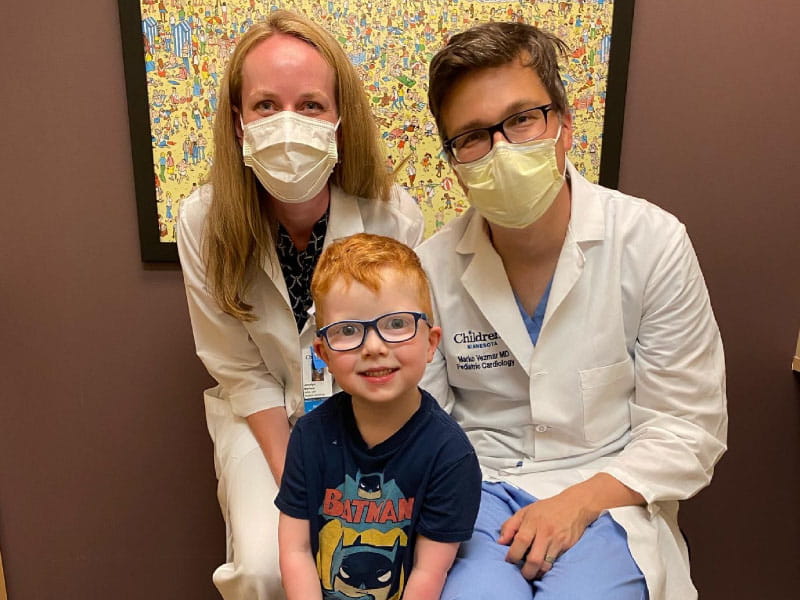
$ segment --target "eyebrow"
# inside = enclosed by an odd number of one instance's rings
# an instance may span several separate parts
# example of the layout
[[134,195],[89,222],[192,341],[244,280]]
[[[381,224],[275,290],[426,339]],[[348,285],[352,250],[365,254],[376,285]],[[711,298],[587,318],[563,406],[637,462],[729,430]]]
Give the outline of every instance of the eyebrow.
[[[258,88],[249,94],[248,99],[253,98],[273,97],[278,95],[278,93],[272,90],[265,88]],[[299,96],[301,100],[328,98],[328,96],[321,90],[311,90],[313,91],[303,93]]]

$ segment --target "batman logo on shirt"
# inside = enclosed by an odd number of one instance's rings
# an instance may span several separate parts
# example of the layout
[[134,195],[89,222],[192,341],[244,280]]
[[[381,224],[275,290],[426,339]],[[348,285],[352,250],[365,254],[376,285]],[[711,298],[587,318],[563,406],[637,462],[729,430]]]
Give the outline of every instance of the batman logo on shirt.
[[351,545],[344,546],[341,539],[334,552],[331,567],[331,580],[333,584],[333,593],[326,591],[325,596],[326,600],[339,599],[378,600],[389,600],[397,590],[401,577],[396,576],[402,569],[399,550],[400,542],[399,537],[391,548],[362,543],[360,535]]
[[358,473],[357,475],[358,485],[357,492],[359,497],[372,500],[380,499],[382,493],[383,473],[362,474]]

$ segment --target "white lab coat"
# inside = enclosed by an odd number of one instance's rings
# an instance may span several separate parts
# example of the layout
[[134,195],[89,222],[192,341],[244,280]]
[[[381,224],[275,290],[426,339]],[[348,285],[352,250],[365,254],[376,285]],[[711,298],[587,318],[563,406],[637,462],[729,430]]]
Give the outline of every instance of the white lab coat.
[[[211,185],[204,185],[181,203],[177,227],[177,240],[197,353],[218,385],[205,392],[206,419],[214,445],[215,468],[219,480],[218,495],[228,533],[227,563],[219,567],[214,575],[215,583],[225,598],[251,597],[263,600],[284,597],[280,585],[277,558],[277,510],[272,503],[277,490],[266,462],[245,420],[248,415],[267,409],[284,406],[292,424],[305,412],[302,388],[301,351],[312,344],[315,330],[313,305],[302,333],[298,333],[282,271],[275,255],[251,268],[251,279],[243,300],[252,306],[256,321],[242,322],[222,311],[208,290],[202,248],[203,229],[213,194]],[[353,197],[331,185],[330,212],[324,246],[336,239],[364,231],[395,238],[413,247],[423,239],[424,223],[419,207],[406,192],[395,186],[388,202]]]
[[591,184],[569,164],[572,196],[570,224],[555,272],[540,337],[534,348],[520,315],[501,260],[491,244],[484,219],[471,209],[417,249],[431,280],[436,322],[444,328],[441,345],[422,383],[463,426],[479,455],[485,478],[507,480],[539,498],[548,497],[603,470],[645,497],[648,506],[613,509],[610,514],[627,530],[630,549],[647,580],[651,600],[688,600],[697,596],[690,579],[686,547],[677,526],[677,501],[689,498],[709,483],[715,464],[725,450],[727,423],[723,352],[720,337],[697,260],[683,225],[668,213],[643,200]]

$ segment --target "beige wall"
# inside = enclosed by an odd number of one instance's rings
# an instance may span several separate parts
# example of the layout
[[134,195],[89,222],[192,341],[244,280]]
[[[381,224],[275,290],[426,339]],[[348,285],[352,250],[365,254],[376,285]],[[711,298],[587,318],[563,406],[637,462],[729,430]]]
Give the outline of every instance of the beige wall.
[[[216,598],[209,576],[222,557],[224,530],[216,507],[210,445],[204,428],[200,391],[209,380],[194,354],[179,271],[145,268],[140,264],[116,1],[86,0],[77,11],[72,3],[21,2],[6,17],[0,52],[3,57],[0,230],[0,325],[4,397],[0,405],[0,538],[11,600],[109,598],[127,599]],[[703,2],[692,0],[637,0],[620,188],[647,197],[675,213],[686,223],[702,263],[726,345],[729,373],[730,447],[711,488],[686,504],[682,521],[691,541],[695,578],[705,600],[751,597],[780,598],[799,587],[798,560],[800,477],[800,382],[789,370],[800,319],[800,279],[790,257],[797,254],[800,214],[794,182],[797,160],[798,51],[794,33],[800,13],[796,0]]]

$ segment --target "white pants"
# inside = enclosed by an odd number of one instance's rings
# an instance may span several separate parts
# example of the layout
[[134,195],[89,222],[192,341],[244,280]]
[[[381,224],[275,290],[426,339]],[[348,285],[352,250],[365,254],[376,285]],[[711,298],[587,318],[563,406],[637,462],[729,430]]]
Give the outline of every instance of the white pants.
[[215,467],[218,480],[218,498],[226,526],[226,562],[218,567],[213,574],[213,581],[224,600],[285,600],[279,573],[277,529],[279,513],[274,504],[278,489],[265,458],[245,419],[235,416],[231,411],[229,403],[218,396],[218,388],[211,388],[204,395],[208,429],[214,444]]

